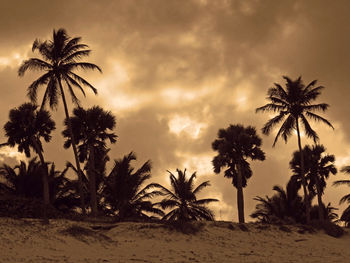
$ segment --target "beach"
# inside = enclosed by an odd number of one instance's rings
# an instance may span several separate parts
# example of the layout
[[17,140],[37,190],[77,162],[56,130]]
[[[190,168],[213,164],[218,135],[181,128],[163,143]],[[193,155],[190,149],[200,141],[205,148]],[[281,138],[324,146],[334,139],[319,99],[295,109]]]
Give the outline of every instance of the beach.
[[227,222],[205,222],[196,234],[186,234],[172,230],[162,224],[151,223],[124,222],[113,224],[107,224],[71,221],[64,219],[50,220],[50,225],[42,225],[38,219],[22,219],[0,218],[0,245],[1,249],[0,258],[0,263],[31,262],[70,262],[74,263],[87,262],[193,262],[244,262],[248,263],[297,262],[349,262],[350,254],[348,247],[350,240],[350,235],[346,233],[340,238],[331,237],[320,230],[314,233],[310,233],[299,226],[284,226],[249,223],[245,224],[246,228],[240,228],[238,224]]

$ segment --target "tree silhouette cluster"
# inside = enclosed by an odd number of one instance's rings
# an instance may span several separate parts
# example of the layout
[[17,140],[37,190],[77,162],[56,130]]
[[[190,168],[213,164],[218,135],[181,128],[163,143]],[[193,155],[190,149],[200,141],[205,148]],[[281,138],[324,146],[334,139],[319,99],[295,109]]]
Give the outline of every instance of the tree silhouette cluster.
[[[23,62],[18,71],[18,75],[23,76],[29,69],[45,72],[27,88],[27,93],[30,101],[10,111],[9,120],[4,127],[8,141],[1,146],[17,146],[19,152],[24,152],[29,159],[31,155],[31,148],[40,157],[40,163],[34,158],[29,161],[28,165],[22,161],[19,166],[11,167],[5,164],[0,170],[0,175],[4,180],[0,185],[0,194],[29,198],[42,198],[44,202],[42,217],[45,224],[49,223],[48,209],[51,205],[58,210],[66,212],[80,210],[84,217],[88,211],[92,217],[112,215],[121,220],[140,218],[156,218],[166,220],[214,220],[213,212],[205,205],[217,199],[197,199],[196,195],[200,190],[209,185],[208,181],[201,184],[194,189],[195,172],[188,180],[183,171],[177,170],[178,177],[170,173],[171,185],[173,192],[160,184],[152,183],[144,186],[145,181],[151,178],[151,162],[147,161],[140,168],[135,171],[130,162],[136,159],[136,155],[132,152],[122,158],[114,161],[114,165],[110,172],[106,173],[106,164],[110,159],[108,155],[109,150],[107,142],[112,144],[116,142],[117,136],[113,131],[116,125],[116,120],[113,114],[99,106],[86,109],[82,107],[74,89],[79,89],[85,97],[84,87],[88,87],[96,95],[98,90],[86,80],[74,72],[79,69],[103,71],[97,65],[80,60],[89,55],[91,51],[86,44],[82,44],[80,37],[73,38],[69,37],[64,29],[53,30],[52,39],[47,41],[35,40],[31,51],[38,51],[42,58],[31,58]],[[51,133],[55,128],[55,124],[45,106],[47,102],[52,110],[57,108],[60,99],[62,100],[66,117],[64,121],[65,129],[61,132],[65,139],[64,148],[72,147],[75,159],[75,165],[68,161],[63,172],[55,170],[54,162],[49,169],[49,163],[44,160],[42,139],[49,143],[51,137]],[[66,98],[67,91],[76,107],[70,117]],[[45,88],[40,108],[36,105],[39,87]],[[66,175],[67,169],[72,169],[77,175],[78,180],[69,179]],[[153,197],[166,196],[159,202],[152,202]]]
[[[13,167],[5,164],[0,168],[0,196],[43,199],[42,217],[44,223],[49,223],[48,210],[52,208],[65,213],[80,213],[84,216],[113,216],[119,220],[136,219],[158,219],[184,222],[194,220],[214,220],[214,214],[206,205],[219,200],[211,198],[198,199],[197,194],[210,185],[208,180],[195,187],[196,172],[187,178],[186,171],[176,169],[176,175],[169,171],[170,189],[156,182],[145,184],[151,177],[151,160],[146,161],[138,170],[132,167],[131,162],[137,159],[133,151],[119,159],[114,159],[112,169],[107,172],[107,164],[110,160],[110,145],[116,143],[118,138],[114,131],[116,124],[116,117],[98,105],[85,110],[74,91],[78,90],[85,96],[85,86],[97,95],[97,89],[86,80],[77,74],[76,70],[96,70],[102,73],[101,67],[81,60],[92,52],[86,44],[82,44],[80,37],[71,38],[64,29],[53,30],[52,39],[44,41],[35,40],[31,50],[39,53],[40,58],[30,58],[22,63],[17,74],[22,77],[27,71],[42,71],[42,75],[28,86],[27,94],[30,101],[10,110],[8,122],[4,125],[7,141],[0,146],[16,147],[30,159],[32,150],[39,156],[39,162],[35,157],[26,162],[22,161]],[[290,164],[292,174],[285,190],[279,186],[273,186],[275,193],[272,197],[254,197],[257,202],[256,208],[251,217],[263,222],[271,223],[279,221],[310,224],[313,219],[322,222],[332,222],[337,220],[336,209],[329,204],[325,206],[322,199],[329,176],[337,173],[334,155],[327,154],[324,146],[319,143],[320,139],[308,121],[312,120],[321,122],[332,128],[332,124],[326,119],[317,114],[317,111],[326,111],[330,105],[323,103],[314,103],[324,87],[317,85],[316,79],[305,86],[300,76],[296,81],[284,76],[286,82],[284,87],[277,83],[267,91],[269,103],[256,109],[256,112],[272,112],[278,114],[266,122],[262,129],[262,134],[269,135],[279,125],[273,144],[274,147],[280,137],[286,142],[296,131],[298,142],[298,151],[294,151]],[[262,148],[262,140],[258,135],[255,127],[238,124],[231,124],[225,129],[219,129],[217,137],[212,143],[212,149],[218,153],[212,160],[214,174],[222,174],[231,180],[232,184],[237,190],[237,204],[239,223],[245,223],[243,190],[248,184],[248,180],[253,174],[249,161],[264,161],[266,157]],[[51,110],[56,110],[62,100],[65,114],[63,135],[65,148],[73,148],[75,163],[68,162],[63,171],[56,170],[55,164],[44,159],[43,141],[50,143],[51,133],[56,127],[49,112],[45,107],[48,103]],[[339,220],[350,226],[350,205],[343,213]],[[302,146],[301,135],[302,129],[306,136],[313,140],[314,144]],[[37,106],[38,92],[41,87],[45,88],[41,103]],[[68,93],[75,107],[70,114],[67,101]],[[350,184],[350,180],[337,180],[334,185]],[[350,193],[339,201],[350,203]],[[75,173],[77,179],[67,176],[69,169]],[[350,167],[343,167],[341,172],[350,173]],[[317,205],[312,205],[313,198],[317,196]],[[298,195],[302,188],[303,196]]]

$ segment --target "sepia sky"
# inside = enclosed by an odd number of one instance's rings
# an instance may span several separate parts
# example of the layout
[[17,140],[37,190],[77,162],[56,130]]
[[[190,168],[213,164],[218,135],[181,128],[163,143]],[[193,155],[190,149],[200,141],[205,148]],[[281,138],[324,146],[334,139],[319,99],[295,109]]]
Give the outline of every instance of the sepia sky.
[[[318,84],[326,87],[317,101],[330,104],[330,109],[323,116],[332,121],[335,131],[321,124],[312,123],[328,153],[336,155],[337,168],[350,164],[349,80],[350,62],[350,2],[346,0],[329,1],[321,0],[298,1],[220,0],[183,0],[87,1],[80,0],[48,1],[44,0],[26,1],[0,0],[0,90],[0,126],[4,125],[8,118],[9,110],[27,101],[26,89],[40,74],[31,72],[21,79],[17,75],[19,64],[25,59],[36,55],[31,52],[32,43],[37,38],[44,40],[51,38],[53,29],[65,28],[71,37],[82,36],[82,42],[89,45],[93,52],[86,60],[100,66],[104,72],[78,72],[98,89],[98,96],[87,90],[86,99],[77,91],[83,107],[99,105],[113,113],[117,120],[116,132],[119,141],[111,147],[111,159],[119,158],[133,150],[138,156],[137,166],[151,158],[153,166],[153,181],[168,187],[168,170],[175,172],[176,168],[187,168],[189,173],[198,172],[196,184],[209,179],[212,185],[203,191],[202,197],[218,198],[220,202],[211,206],[215,211],[217,220],[237,220],[236,191],[230,180],[213,173],[211,161],[215,154],[211,149],[211,144],[215,139],[219,128],[227,128],[229,124],[255,125],[263,141],[262,149],[266,152],[266,161],[252,163],[253,175],[244,191],[246,218],[250,220],[249,216],[255,207],[254,196],[273,195],[272,187],[277,184],[285,186],[291,174],[288,165],[293,152],[297,149],[296,135],[285,144],[282,140],[272,149],[275,132],[269,136],[262,135],[261,127],[273,114],[256,114],[254,109],[267,103],[266,98],[267,90],[276,82],[284,85],[282,74],[294,79],[301,75],[306,84],[317,78]],[[72,149],[64,150],[62,137],[63,107],[60,103],[58,110],[52,114],[57,126],[51,143],[44,145],[46,160],[55,162],[58,169],[62,170],[67,160],[73,161]],[[330,185],[332,181],[346,177],[340,173],[329,179],[323,202],[338,206],[338,200],[350,190],[345,186],[335,188]],[[14,164],[24,156],[16,154],[16,149],[2,148],[0,152],[0,162]],[[313,143],[302,136],[302,144]],[[0,142],[6,141],[1,129]]]

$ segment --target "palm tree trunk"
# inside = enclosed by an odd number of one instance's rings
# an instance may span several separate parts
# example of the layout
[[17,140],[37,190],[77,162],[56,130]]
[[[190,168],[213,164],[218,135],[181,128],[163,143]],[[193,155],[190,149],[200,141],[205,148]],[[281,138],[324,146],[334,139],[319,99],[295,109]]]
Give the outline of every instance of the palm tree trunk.
[[238,211],[239,223],[245,223],[244,212],[244,199],[243,195],[242,178],[242,172],[240,164],[238,164],[237,167],[238,172],[237,183],[237,201]]
[[43,190],[43,199],[44,203],[43,212],[43,223],[45,224],[49,224],[48,211],[48,209],[50,202],[49,188],[48,171],[47,166],[45,161],[40,147],[39,148],[39,144],[36,138],[32,138],[34,139],[32,140],[36,151],[39,156],[41,163],[42,174]]
[[324,214],[322,198],[321,194],[320,183],[319,179],[316,175],[316,185],[318,201],[318,209],[319,219],[323,224],[325,217],[324,219]]
[[298,141],[298,145],[300,154],[301,162],[301,178],[303,186],[304,196],[304,200],[306,212],[306,223],[309,224],[310,224],[310,205],[306,182],[305,175],[305,174],[304,155],[301,144],[300,131],[299,127],[298,118],[296,118],[296,122]]
[[76,145],[72,129],[70,118],[66,101],[60,77],[58,75],[57,77],[59,84],[63,102],[64,106],[65,113],[68,125],[68,127],[71,137],[72,146],[75,158],[77,170],[78,172],[79,192],[80,197],[81,207],[83,215],[86,215],[85,204],[84,194],[83,189],[82,172],[81,171],[80,164],[77,152]]
[[88,169],[89,174],[89,178],[90,196],[90,203],[92,211],[92,216],[96,217],[98,213],[97,205],[96,186],[96,180],[95,171],[94,167],[95,167],[94,153],[94,149],[93,145],[89,145],[89,171]]

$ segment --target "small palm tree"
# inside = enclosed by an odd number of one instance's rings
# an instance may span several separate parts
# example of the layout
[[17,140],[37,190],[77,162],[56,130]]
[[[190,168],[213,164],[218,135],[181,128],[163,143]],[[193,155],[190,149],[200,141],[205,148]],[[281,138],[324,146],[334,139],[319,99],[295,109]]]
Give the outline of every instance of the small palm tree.
[[30,149],[32,148],[38,155],[40,159],[43,171],[42,176],[43,184],[44,214],[44,223],[48,223],[48,219],[46,217],[46,210],[49,203],[49,184],[48,180],[47,167],[44,159],[41,138],[48,142],[51,140],[51,133],[55,128],[55,124],[47,111],[43,110],[37,111],[37,106],[30,103],[25,103],[17,108],[11,110],[9,114],[9,120],[4,127],[6,134],[5,134],[8,139],[7,144],[12,147],[18,144],[18,152],[25,152],[26,156],[30,158]]
[[150,161],[145,162],[139,169],[134,172],[134,168],[131,167],[131,161],[136,160],[136,155],[132,152],[118,160],[115,160],[114,167],[105,180],[105,185],[103,190],[103,194],[106,205],[106,207],[110,207],[110,213],[114,214],[118,211],[118,216],[120,220],[124,220],[127,218],[148,218],[147,213],[163,216],[163,211],[155,207],[149,199],[161,194],[161,191],[150,190],[155,187],[155,184],[149,184],[144,187],[142,186],[146,180],[150,179],[151,165]]
[[88,169],[90,192],[90,198],[92,213],[93,216],[97,216],[97,202],[96,189],[97,191],[96,182],[95,155],[98,155],[99,149],[106,149],[106,140],[109,140],[111,144],[116,142],[116,135],[112,132],[107,132],[114,129],[116,124],[115,117],[109,112],[104,111],[100,106],[95,106],[86,110],[80,107],[73,109],[73,115],[70,120],[66,119],[65,122],[66,129],[62,132],[64,137],[67,139],[64,145],[65,148],[70,148],[72,142],[68,123],[71,123],[74,137],[78,147],[79,161],[82,162],[88,161]]
[[[69,121],[69,113],[63,86],[64,83],[71,96],[73,103],[78,104],[80,103],[74,92],[73,87],[79,89],[85,97],[85,92],[82,86],[87,86],[97,95],[97,90],[88,82],[73,71],[79,69],[88,69],[102,71],[97,65],[86,62],[79,62],[81,58],[89,55],[91,50],[85,49],[89,46],[80,43],[81,37],[70,38],[65,29],[59,29],[58,31],[54,30],[52,40],[45,41],[35,40],[32,47],[32,51],[38,50],[43,59],[37,58],[31,58],[23,62],[18,71],[19,76],[23,76],[27,70],[38,70],[46,72],[32,83],[28,88],[28,95],[32,102],[36,102],[38,88],[44,85],[46,88],[42,101],[41,110],[48,101],[51,108],[56,108],[59,100],[59,96],[61,96],[63,103],[66,117]],[[78,171],[79,184],[80,186],[81,204],[84,215],[85,213],[85,207],[82,184],[82,178],[80,166],[75,142],[71,125],[68,121],[68,126],[71,136],[73,150]]]
[[256,206],[256,209],[250,216],[262,222],[268,223],[272,223],[276,218],[281,220],[285,220],[292,219],[296,222],[300,223],[303,222],[304,208],[302,198],[298,195],[298,191],[300,187],[299,182],[292,176],[287,185],[285,190],[279,186],[274,186],[273,189],[277,193],[270,197],[267,196],[264,198],[258,196],[253,199],[259,202]]
[[[309,192],[317,195],[318,203],[318,212],[319,220],[323,222],[325,218],[324,213],[322,198],[326,185],[326,181],[331,173],[334,175],[338,172],[334,165],[335,159],[335,155],[324,154],[326,148],[322,145],[315,145],[311,147],[307,145],[303,148],[303,152],[305,163],[304,170]],[[295,175],[299,178],[301,178],[300,152],[296,151],[293,155],[293,158],[290,163],[291,168]]]
[[79,207],[79,200],[77,182],[71,180],[66,177],[66,174],[69,168],[68,166],[62,171],[56,170],[56,166],[52,162],[48,172],[49,176],[49,180],[50,196],[51,204],[58,210],[66,212],[70,212]]
[[[349,227],[350,225],[350,205],[343,211],[341,218],[340,219],[340,220],[345,222],[346,226]],[[333,183],[333,186],[345,185],[350,186],[350,180],[338,180]],[[340,199],[339,204],[342,204],[346,202],[350,204],[350,198],[350,194],[347,194]],[[344,166],[341,170],[341,172],[345,173],[350,175],[350,166]]]
[[162,201],[158,203],[163,209],[173,209],[163,216],[162,220],[176,220],[180,221],[199,220],[214,220],[214,215],[212,211],[204,205],[217,201],[219,200],[210,198],[197,200],[196,195],[205,187],[210,186],[209,181],[206,181],[194,188],[194,180],[196,177],[196,173],[192,174],[188,180],[186,177],[186,168],[183,173],[181,170],[177,169],[177,177],[169,171],[172,191],[159,184],[155,184],[156,187],[160,188],[163,193],[166,197]]
[[302,152],[302,148],[300,134],[300,126],[299,121],[303,125],[306,135],[316,143],[319,139],[317,134],[311,127],[307,118],[322,122],[333,128],[332,124],[324,118],[316,114],[315,111],[325,111],[328,109],[329,105],[325,103],[315,104],[310,104],[321,94],[321,90],[325,87],[319,86],[315,87],[317,81],[315,80],[310,83],[305,87],[300,77],[294,81],[285,76],[283,77],[286,81],[286,86],[285,90],[280,84],[275,83],[275,87],[270,88],[268,92],[268,99],[270,103],[256,109],[256,112],[274,111],[278,113],[278,115],[269,120],[262,129],[263,134],[269,135],[274,127],[283,121],[283,123],[278,131],[273,144],[274,147],[280,135],[287,143],[288,138],[292,135],[293,130],[296,130],[298,139],[298,146],[301,153],[300,157],[301,159],[301,177],[303,186],[307,223],[310,224],[310,207],[305,176],[304,175],[304,156]]
[[43,194],[42,179],[42,171],[41,166],[39,162],[37,162],[36,158],[32,158],[28,163],[21,161],[20,164],[16,165],[12,167],[6,164],[0,167],[0,176],[3,182],[0,184],[5,191],[10,195],[19,197],[32,198],[42,198]]
[[250,126],[246,128],[241,125],[231,125],[226,129],[220,129],[218,133],[218,138],[212,144],[212,148],[216,151],[218,151],[218,155],[213,158],[214,173],[220,173],[222,168],[226,168],[224,176],[228,178],[232,178],[232,183],[237,189],[237,201],[239,221],[241,223],[245,223],[244,214],[244,209],[243,188],[247,186],[247,181],[252,175],[250,165],[247,161],[248,157],[252,160],[265,160],[265,155],[260,147],[262,142],[256,133],[256,129]]

